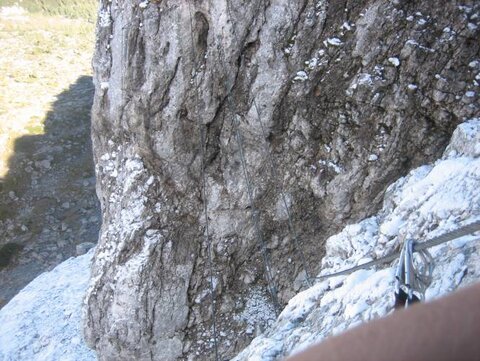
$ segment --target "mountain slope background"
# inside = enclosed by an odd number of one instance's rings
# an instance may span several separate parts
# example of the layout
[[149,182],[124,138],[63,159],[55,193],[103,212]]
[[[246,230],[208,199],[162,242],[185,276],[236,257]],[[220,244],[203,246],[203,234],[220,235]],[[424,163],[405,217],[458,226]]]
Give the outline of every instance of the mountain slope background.
[[72,0],[0,0],[0,7],[9,7],[18,6],[33,14],[41,14],[47,16],[60,16],[72,19],[79,19],[86,20],[91,23],[94,23],[96,19],[98,10],[98,1],[93,0],[76,1]]
[[[99,226],[99,205],[95,194],[93,161],[90,137],[90,111],[93,99],[91,61],[94,38],[94,19],[75,12],[75,5],[68,12],[66,6],[75,2],[43,2],[25,1],[18,5],[6,6],[10,2],[0,1],[0,246],[0,308],[37,275],[54,267],[64,260],[76,254],[76,247],[84,242],[96,243]],[[98,5],[92,1],[76,2],[86,7],[88,3],[93,15]]]

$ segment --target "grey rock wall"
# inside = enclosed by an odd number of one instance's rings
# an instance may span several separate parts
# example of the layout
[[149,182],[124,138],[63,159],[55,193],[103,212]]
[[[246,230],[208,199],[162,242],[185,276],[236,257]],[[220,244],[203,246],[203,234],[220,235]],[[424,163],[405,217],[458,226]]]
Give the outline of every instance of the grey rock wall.
[[[213,359],[212,310],[209,289],[209,271],[203,202],[206,201],[213,258],[220,354],[227,359],[243,348],[255,334],[274,320],[275,312],[267,291],[260,248],[255,233],[236,129],[241,136],[245,161],[253,186],[254,207],[259,210],[259,220],[280,302],[285,303],[304,284],[305,270],[318,271],[327,236],[379,209],[386,187],[411,168],[440,157],[457,123],[478,114],[479,48],[479,3],[448,1],[438,4],[426,1],[233,1],[101,1],[94,61],[96,94],[93,111],[93,139],[97,177],[97,192],[102,202],[103,224],[93,267],[93,278],[86,299],[86,338],[101,360],[142,360]],[[285,195],[298,237],[294,242],[281,192]],[[206,199],[202,193],[202,157],[205,161]],[[206,156],[202,156],[201,133],[206,133]],[[305,254],[306,268],[299,251]]]

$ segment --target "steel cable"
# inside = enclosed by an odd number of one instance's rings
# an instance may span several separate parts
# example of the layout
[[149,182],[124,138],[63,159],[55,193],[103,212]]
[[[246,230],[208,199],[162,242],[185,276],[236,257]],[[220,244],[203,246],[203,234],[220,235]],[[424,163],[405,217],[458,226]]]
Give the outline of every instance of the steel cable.
[[[455,230],[433,238],[424,242],[416,242],[413,246],[413,252],[418,252],[426,249],[473,233],[480,230],[480,220],[478,220]],[[336,272],[330,274],[317,276],[314,280],[322,281],[333,277],[350,274],[358,270],[370,268],[374,266],[391,262],[400,256],[400,251],[396,251],[388,255],[372,261],[364,263],[360,265]],[[474,240],[480,240],[480,238]]]
[[[206,139],[205,128],[196,113],[197,119],[197,124],[200,135],[201,153],[201,167],[203,208],[205,221],[205,238],[207,246],[208,261],[209,267],[209,282],[212,313],[212,325],[214,348],[215,360],[219,361],[218,348],[218,340],[216,320],[216,303],[214,279],[214,267],[212,253],[212,247],[210,238],[208,212],[207,195],[206,164]],[[196,66],[195,62],[197,57],[193,35],[194,31],[192,11],[190,1],[188,1],[188,5],[190,25],[190,36],[193,56],[192,67],[193,75],[195,82],[195,91],[197,99],[199,99],[198,90],[199,89],[198,78],[196,72]]]
[[[307,284],[310,288],[313,284],[311,276],[303,249],[300,244],[300,242],[292,217],[291,211],[280,179],[276,170],[277,168],[275,161],[265,140],[267,138],[265,126],[262,120],[260,110],[254,97],[252,101],[261,130],[263,139],[263,143],[265,147],[265,151],[270,166],[272,177],[277,182],[276,187],[281,196],[288,220],[288,226],[295,245],[295,248],[298,254],[306,275]],[[232,21],[232,28],[234,37],[237,44],[241,44],[236,32],[234,23]],[[226,5],[227,9],[227,14],[230,19],[233,19],[230,7],[228,0]],[[260,1],[257,11],[259,11],[261,5],[265,3]]]
[[[251,212],[251,216],[254,226],[255,235],[260,248],[263,260],[266,280],[269,291],[277,316],[281,310],[277,295],[277,291],[270,264],[266,244],[260,229],[258,212],[255,207],[253,194],[254,194],[252,181],[247,168],[242,138],[239,130],[239,126],[231,99],[228,93],[228,85],[227,87],[226,102],[229,111],[233,119],[232,124],[239,149],[241,164],[247,188],[247,193]],[[220,46],[219,49],[220,62],[224,65],[225,74],[228,74],[228,70],[226,66],[226,56],[222,46]],[[227,14],[230,20],[232,18],[229,9],[228,0],[227,2]],[[222,34],[224,39],[226,37]]]

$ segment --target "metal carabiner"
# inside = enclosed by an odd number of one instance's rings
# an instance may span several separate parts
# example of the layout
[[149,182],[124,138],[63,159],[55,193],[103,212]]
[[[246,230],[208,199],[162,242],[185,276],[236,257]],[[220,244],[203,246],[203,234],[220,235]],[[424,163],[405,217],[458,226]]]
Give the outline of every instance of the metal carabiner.
[[415,268],[413,262],[413,256],[414,242],[410,239],[404,240],[404,242],[397,267],[396,273],[395,300],[395,309],[406,308],[410,305],[421,300],[414,292],[417,284]]
[[421,265],[417,267],[416,274],[416,281],[415,288],[418,292],[421,300],[424,300],[426,290],[431,283],[433,276],[434,260],[430,253],[426,250],[417,251],[421,259]]
[[399,258],[399,262],[398,262],[395,276],[396,280],[395,287],[395,303],[394,308],[397,309],[404,308],[408,296],[404,289],[405,267],[405,246],[402,246],[401,252]]
[[420,301],[420,298],[413,292],[416,288],[416,274],[413,262],[413,242],[410,238],[405,241],[405,256],[404,260],[405,278],[404,282],[407,290],[407,298],[405,304],[405,308],[408,308],[412,304]]
[[400,290],[401,286],[404,282],[404,278],[405,270],[404,265],[405,265],[404,261],[405,257],[405,242],[403,239],[403,243],[400,254],[395,275],[396,282],[395,291],[397,294]]

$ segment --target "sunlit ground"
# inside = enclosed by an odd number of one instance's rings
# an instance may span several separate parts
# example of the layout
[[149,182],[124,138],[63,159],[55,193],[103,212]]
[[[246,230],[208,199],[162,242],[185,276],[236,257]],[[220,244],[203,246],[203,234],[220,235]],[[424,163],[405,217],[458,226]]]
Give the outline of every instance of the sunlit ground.
[[22,7],[2,7],[0,11],[0,172],[0,180],[8,173],[8,160],[11,156],[14,142],[21,136],[43,134],[45,116],[50,109],[56,95],[66,89],[81,76],[91,74],[91,59],[94,40],[94,22],[81,19],[69,19],[62,17],[28,13]]

